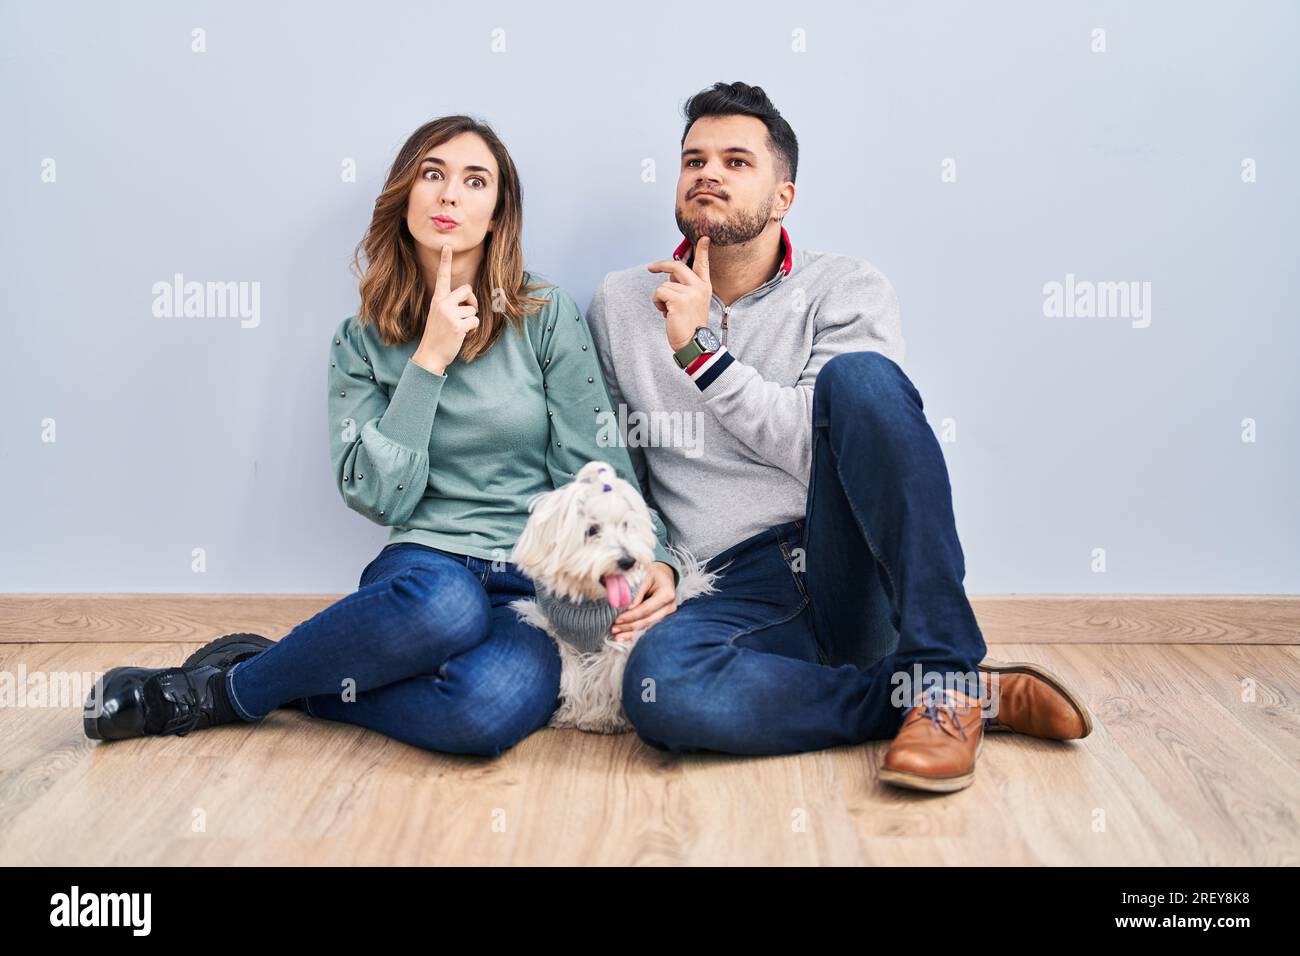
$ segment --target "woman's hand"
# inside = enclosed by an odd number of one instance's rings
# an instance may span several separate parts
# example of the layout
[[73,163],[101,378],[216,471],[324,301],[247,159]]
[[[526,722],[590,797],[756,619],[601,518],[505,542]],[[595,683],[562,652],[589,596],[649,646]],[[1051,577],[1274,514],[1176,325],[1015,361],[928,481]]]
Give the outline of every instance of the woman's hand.
[[656,561],[649,566],[641,588],[632,604],[615,618],[611,631],[614,640],[625,641],[631,640],[636,632],[644,630],[677,610],[676,593],[673,570],[668,564]]
[[421,341],[411,359],[421,366],[441,376],[459,353],[465,336],[479,325],[477,302],[470,285],[461,285],[454,290],[450,289],[452,254],[450,244],[443,244],[438,272]]

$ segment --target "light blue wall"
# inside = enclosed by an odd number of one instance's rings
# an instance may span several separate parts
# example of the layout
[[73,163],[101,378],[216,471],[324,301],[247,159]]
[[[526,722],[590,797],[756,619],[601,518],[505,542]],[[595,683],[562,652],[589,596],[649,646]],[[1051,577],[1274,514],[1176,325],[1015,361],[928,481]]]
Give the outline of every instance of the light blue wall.
[[[417,3],[4,3],[0,8],[0,255],[3,261],[3,534],[2,591],[338,592],[351,590],[387,534],[343,506],[328,466],[325,381],[329,333],[358,302],[347,263],[395,150],[417,125],[444,112],[474,112],[495,125],[524,173],[527,261],[585,303],[603,272],[664,256],[678,243],[672,210],[682,100],[715,79],[764,85],[801,137],[798,199],[787,224],[797,245],[867,257],[890,277],[900,296],[910,373],[937,432],[953,419],[957,441],[944,443],[972,594],[1054,592],[1296,593],[1300,582],[1300,389],[1297,385],[1300,33],[1293,3],[747,3],[670,5]],[[260,321],[154,318],[152,286],[173,277],[260,283]],[[1044,316],[1044,286],[1066,279],[1151,282],[1151,321]],[[191,571],[191,549],[206,549],[206,573]],[[191,52],[193,27],[206,30],[206,53]],[[944,159],[956,159],[957,182],[942,182]],[[658,181],[641,181],[645,158],[656,160]],[[344,159],[356,159],[356,182],[341,181]],[[1256,161],[1257,182],[1241,181],[1245,158]],[[1243,419],[1256,421],[1256,441],[1242,442]],[[504,29],[506,52],[492,52],[493,29]],[[1105,548],[1106,573],[1093,570],[1093,549]],[[1092,52],[1095,28],[1105,29],[1106,52]],[[42,441],[44,419],[54,419],[57,441]],[[55,160],[55,182],[42,182],[44,160]]]

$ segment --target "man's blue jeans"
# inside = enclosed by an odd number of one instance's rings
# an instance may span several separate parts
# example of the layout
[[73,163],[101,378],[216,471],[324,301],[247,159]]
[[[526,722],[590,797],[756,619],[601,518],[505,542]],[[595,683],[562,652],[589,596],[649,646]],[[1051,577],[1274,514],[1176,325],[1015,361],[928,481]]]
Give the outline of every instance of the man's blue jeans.
[[509,601],[535,596],[533,582],[508,562],[495,571],[489,561],[408,542],[387,545],[363,571],[358,589],[301,624],[272,647],[233,666],[227,676],[230,700],[239,717],[258,721],[280,705],[301,697],[310,716],[361,725],[422,748],[454,753],[497,755],[548,722],[558,703],[561,662],[553,641],[542,631],[519,620]]
[[[624,710],[638,733],[650,746],[669,751],[717,751],[752,755],[800,752],[894,736],[921,683],[898,684],[905,694],[895,694],[894,674],[922,674],[963,675],[974,695],[985,644],[964,590],[964,560],[956,529],[946,465],[916,389],[897,363],[874,351],[833,356],[821,369],[814,388],[812,463],[805,517],[758,533],[711,558],[705,567],[722,571],[717,593],[693,599],[647,631],[630,654],[623,683]],[[725,493],[725,489],[700,488],[700,494]]]

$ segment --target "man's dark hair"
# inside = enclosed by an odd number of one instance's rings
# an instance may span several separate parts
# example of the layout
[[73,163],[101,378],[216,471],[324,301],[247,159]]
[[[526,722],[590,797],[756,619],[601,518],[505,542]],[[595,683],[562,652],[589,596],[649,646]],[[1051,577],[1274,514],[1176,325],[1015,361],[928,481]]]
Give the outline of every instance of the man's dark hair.
[[791,182],[795,181],[798,159],[798,143],[792,128],[772,103],[762,88],[741,82],[727,83],[718,82],[711,87],[692,96],[685,103],[683,110],[687,123],[682,135],[682,144],[695,121],[706,116],[746,115],[755,117],[763,122],[768,132],[768,146],[785,165]]

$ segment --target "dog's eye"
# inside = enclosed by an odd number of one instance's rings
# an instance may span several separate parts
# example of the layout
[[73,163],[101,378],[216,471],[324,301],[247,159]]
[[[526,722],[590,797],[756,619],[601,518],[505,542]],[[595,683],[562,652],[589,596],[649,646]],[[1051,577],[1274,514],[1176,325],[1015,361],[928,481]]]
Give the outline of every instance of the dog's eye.
[[599,533],[600,529],[600,526],[596,524],[592,524],[587,528],[586,532],[586,536],[589,537],[593,536]]

